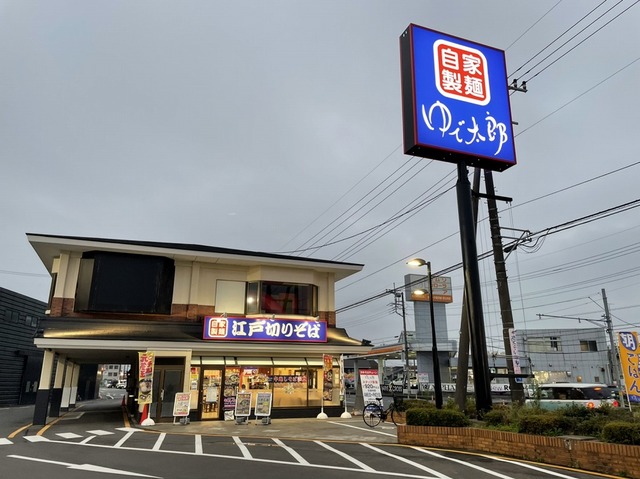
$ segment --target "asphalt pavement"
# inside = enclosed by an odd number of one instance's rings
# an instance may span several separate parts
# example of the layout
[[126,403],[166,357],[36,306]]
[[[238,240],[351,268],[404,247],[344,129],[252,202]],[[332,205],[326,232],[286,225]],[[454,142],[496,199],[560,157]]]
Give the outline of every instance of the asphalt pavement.
[[0,438],[12,435],[34,435],[45,431],[49,433],[66,432],[77,423],[91,421],[92,427],[109,428],[133,427],[150,432],[174,434],[225,436],[310,440],[325,440],[376,443],[397,443],[396,426],[390,422],[382,423],[373,428],[368,427],[359,415],[348,418],[343,417],[282,419],[271,419],[271,423],[265,424],[262,419],[251,416],[244,424],[238,424],[234,421],[200,421],[183,424],[178,421],[158,422],[150,426],[142,426],[124,413],[120,398],[81,401],[72,409],[56,418],[48,417],[46,426],[31,425],[33,414],[33,406],[0,408]]

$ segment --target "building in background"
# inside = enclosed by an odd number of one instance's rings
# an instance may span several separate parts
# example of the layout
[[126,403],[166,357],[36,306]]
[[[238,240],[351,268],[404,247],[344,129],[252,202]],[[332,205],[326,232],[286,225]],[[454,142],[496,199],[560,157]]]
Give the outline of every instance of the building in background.
[[42,362],[43,354],[34,344],[33,340],[40,319],[45,315],[46,303],[0,287],[0,406],[9,406],[35,403],[36,395]]

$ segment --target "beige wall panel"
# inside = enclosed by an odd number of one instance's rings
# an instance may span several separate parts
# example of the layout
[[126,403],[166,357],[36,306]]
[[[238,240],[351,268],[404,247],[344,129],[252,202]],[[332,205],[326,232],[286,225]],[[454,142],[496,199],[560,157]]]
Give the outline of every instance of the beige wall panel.
[[189,304],[189,299],[191,288],[191,283],[192,271],[191,264],[176,262],[173,297],[173,304]]
[[227,269],[229,268],[221,269],[202,266],[200,272],[199,291],[197,304],[204,305],[214,305],[215,297],[216,280],[221,279],[231,281],[238,281],[247,282],[247,274],[245,269]]

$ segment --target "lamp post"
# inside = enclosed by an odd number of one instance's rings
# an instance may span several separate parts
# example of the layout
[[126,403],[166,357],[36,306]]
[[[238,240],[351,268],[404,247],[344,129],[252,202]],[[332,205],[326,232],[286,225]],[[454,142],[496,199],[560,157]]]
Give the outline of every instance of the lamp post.
[[[407,264],[411,266],[427,266],[428,277],[430,317],[432,337],[432,358],[434,373],[434,381],[435,403],[437,409],[442,409],[443,403],[441,377],[438,352],[434,311],[432,289],[433,291],[432,281],[431,263],[420,258],[416,258],[409,261]],[[424,294],[424,291],[419,290],[414,292]]]

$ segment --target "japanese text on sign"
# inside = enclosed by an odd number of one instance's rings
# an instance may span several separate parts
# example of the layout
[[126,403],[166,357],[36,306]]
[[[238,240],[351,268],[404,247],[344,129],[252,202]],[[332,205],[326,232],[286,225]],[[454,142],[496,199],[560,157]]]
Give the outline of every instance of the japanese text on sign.
[[434,54],[436,81],[436,85],[440,93],[445,97],[457,99],[480,105],[487,105],[490,101],[490,90],[486,57],[479,50],[444,40],[439,40],[434,43]]
[[292,320],[276,318],[272,319],[246,318],[205,317],[203,339],[279,341],[327,342],[327,321],[305,320]]

